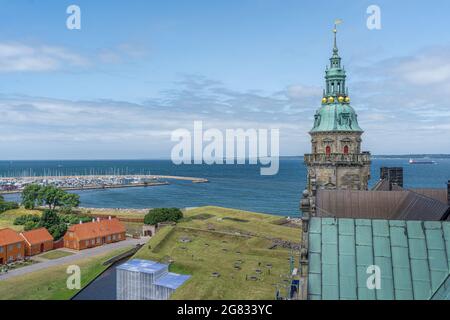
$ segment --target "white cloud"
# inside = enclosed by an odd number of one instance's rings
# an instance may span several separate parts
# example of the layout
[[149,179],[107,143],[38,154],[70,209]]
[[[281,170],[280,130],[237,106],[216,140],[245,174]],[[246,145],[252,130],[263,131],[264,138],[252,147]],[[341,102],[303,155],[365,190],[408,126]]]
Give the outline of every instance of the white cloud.
[[442,51],[438,51],[434,50],[425,52],[413,57],[406,58],[399,62],[398,66],[394,70],[397,74],[399,76],[408,82],[420,86],[439,85],[450,80],[450,60],[448,59],[450,52],[450,48],[443,48]]
[[[59,146],[48,157],[58,157],[58,154],[80,154],[90,158],[100,158],[113,155],[118,158],[124,153],[129,157],[140,157],[145,150],[147,156],[169,157],[172,144],[170,138],[172,131],[181,128],[192,129],[194,121],[201,120],[206,128],[216,128],[220,130],[240,128],[246,129],[275,128],[280,129],[282,143],[284,140],[285,154],[300,154],[300,145],[288,142],[291,138],[301,140],[311,126],[312,120],[298,112],[285,112],[283,106],[292,104],[292,100],[286,90],[284,94],[278,92],[276,96],[262,95],[252,92],[243,92],[227,89],[217,82],[193,77],[188,79],[175,90],[164,92],[161,99],[153,99],[140,103],[107,100],[99,101],[73,101],[48,98],[26,97],[0,97],[0,146],[2,157],[15,158],[18,151],[26,149],[33,150],[39,146],[39,150],[52,149],[55,143]],[[30,151],[29,158],[35,158],[36,151]],[[301,99],[295,103],[305,104]],[[313,114],[314,106],[308,112]]]
[[44,72],[62,70],[66,70],[71,68],[88,67],[94,66],[99,63],[104,64],[116,64],[145,57],[147,53],[146,49],[135,44],[123,43],[111,48],[101,48],[95,54],[89,55],[83,55],[68,48],[59,46],[45,45],[30,45],[21,43],[5,42],[0,44],[0,72]]
[[322,93],[322,88],[313,86],[297,85],[292,85],[287,88],[287,92],[288,96],[294,99],[298,99],[314,97],[315,98],[320,98]]
[[84,66],[88,64],[87,59],[62,47],[44,45],[40,46],[31,46],[18,43],[0,43],[0,72],[25,72],[52,71],[71,66]]

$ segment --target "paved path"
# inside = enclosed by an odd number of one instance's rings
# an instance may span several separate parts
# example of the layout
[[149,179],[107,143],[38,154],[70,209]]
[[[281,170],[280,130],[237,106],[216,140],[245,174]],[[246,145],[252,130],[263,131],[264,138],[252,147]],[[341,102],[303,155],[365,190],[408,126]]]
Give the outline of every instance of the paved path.
[[32,265],[8,271],[6,274],[0,274],[0,280],[3,280],[26,274],[51,267],[65,264],[70,263],[74,261],[99,255],[113,251],[117,249],[124,248],[130,246],[134,246],[138,244],[143,244],[147,242],[148,238],[142,238],[140,239],[128,239],[124,241],[114,243],[90,249],[79,251],[71,251],[75,253],[70,256],[63,257],[58,259],[50,260],[39,259],[39,261],[43,261]]

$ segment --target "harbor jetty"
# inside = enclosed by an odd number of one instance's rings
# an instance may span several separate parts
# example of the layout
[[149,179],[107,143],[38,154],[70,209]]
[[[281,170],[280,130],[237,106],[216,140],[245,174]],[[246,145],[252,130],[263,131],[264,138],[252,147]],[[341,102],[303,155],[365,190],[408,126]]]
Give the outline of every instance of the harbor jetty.
[[209,179],[201,178],[180,176],[158,175],[80,175],[76,176],[39,176],[17,177],[0,177],[0,194],[20,193],[26,186],[31,184],[46,185],[53,185],[65,190],[78,190],[101,189],[136,187],[144,187],[168,185],[170,180],[190,181],[193,183],[208,183]]

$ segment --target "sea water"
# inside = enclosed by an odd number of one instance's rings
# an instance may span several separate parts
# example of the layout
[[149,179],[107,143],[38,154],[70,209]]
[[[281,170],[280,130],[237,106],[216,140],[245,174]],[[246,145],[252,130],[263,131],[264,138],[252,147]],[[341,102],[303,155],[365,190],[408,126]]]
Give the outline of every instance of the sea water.
[[[82,207],[117,208],[192,207],[211,205],[293,217],[299,215],[299,201],[306,184],[306,169],[301,157],[281,158],[279,174],[272,176],[261,176],[259,166],[252,165],[175,165],[169,160],[107,160],[83,161],[0,161],[0,176],[15,175],[61,175],[112,174],[150,174],[171,175],[207,178],[210,183],[194,183],[187,181],[169,180],[169,185],[149,187],[139,187],[115,189],[76,191],[80,196]],[[374,158],[372,162],[370,187],[379,179],[379,168],[383,166],[400,166],[404,168],[404,187],[445,188],[450,176],[450,159],[435,159],[438,163],[433,165],[410,165],[407,158]],[[6,195],[7,199],[19,200],[20,195]]]

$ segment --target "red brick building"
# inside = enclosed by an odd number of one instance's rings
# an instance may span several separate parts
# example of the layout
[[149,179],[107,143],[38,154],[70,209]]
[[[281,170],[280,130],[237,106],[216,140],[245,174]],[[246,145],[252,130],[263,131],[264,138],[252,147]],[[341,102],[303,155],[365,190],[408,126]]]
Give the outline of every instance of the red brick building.
[[126,229],[122,222],[115,218],[111,219],[97,220],[92,222],[73,225],[69,227],[64,237],[64,247],[76,250],[81,250],[96,247],[101,245],[125,240]]
[[25,242],[23,238],[15,231],[11,229],[8,228],[0,230],[0,265],[24,259],[25,253]]
[[20,234],[25,241],[25,256],[31,256],[52,250],[53,248],[53,238],[46,228],[41,228],[33,230],[25,232]]

